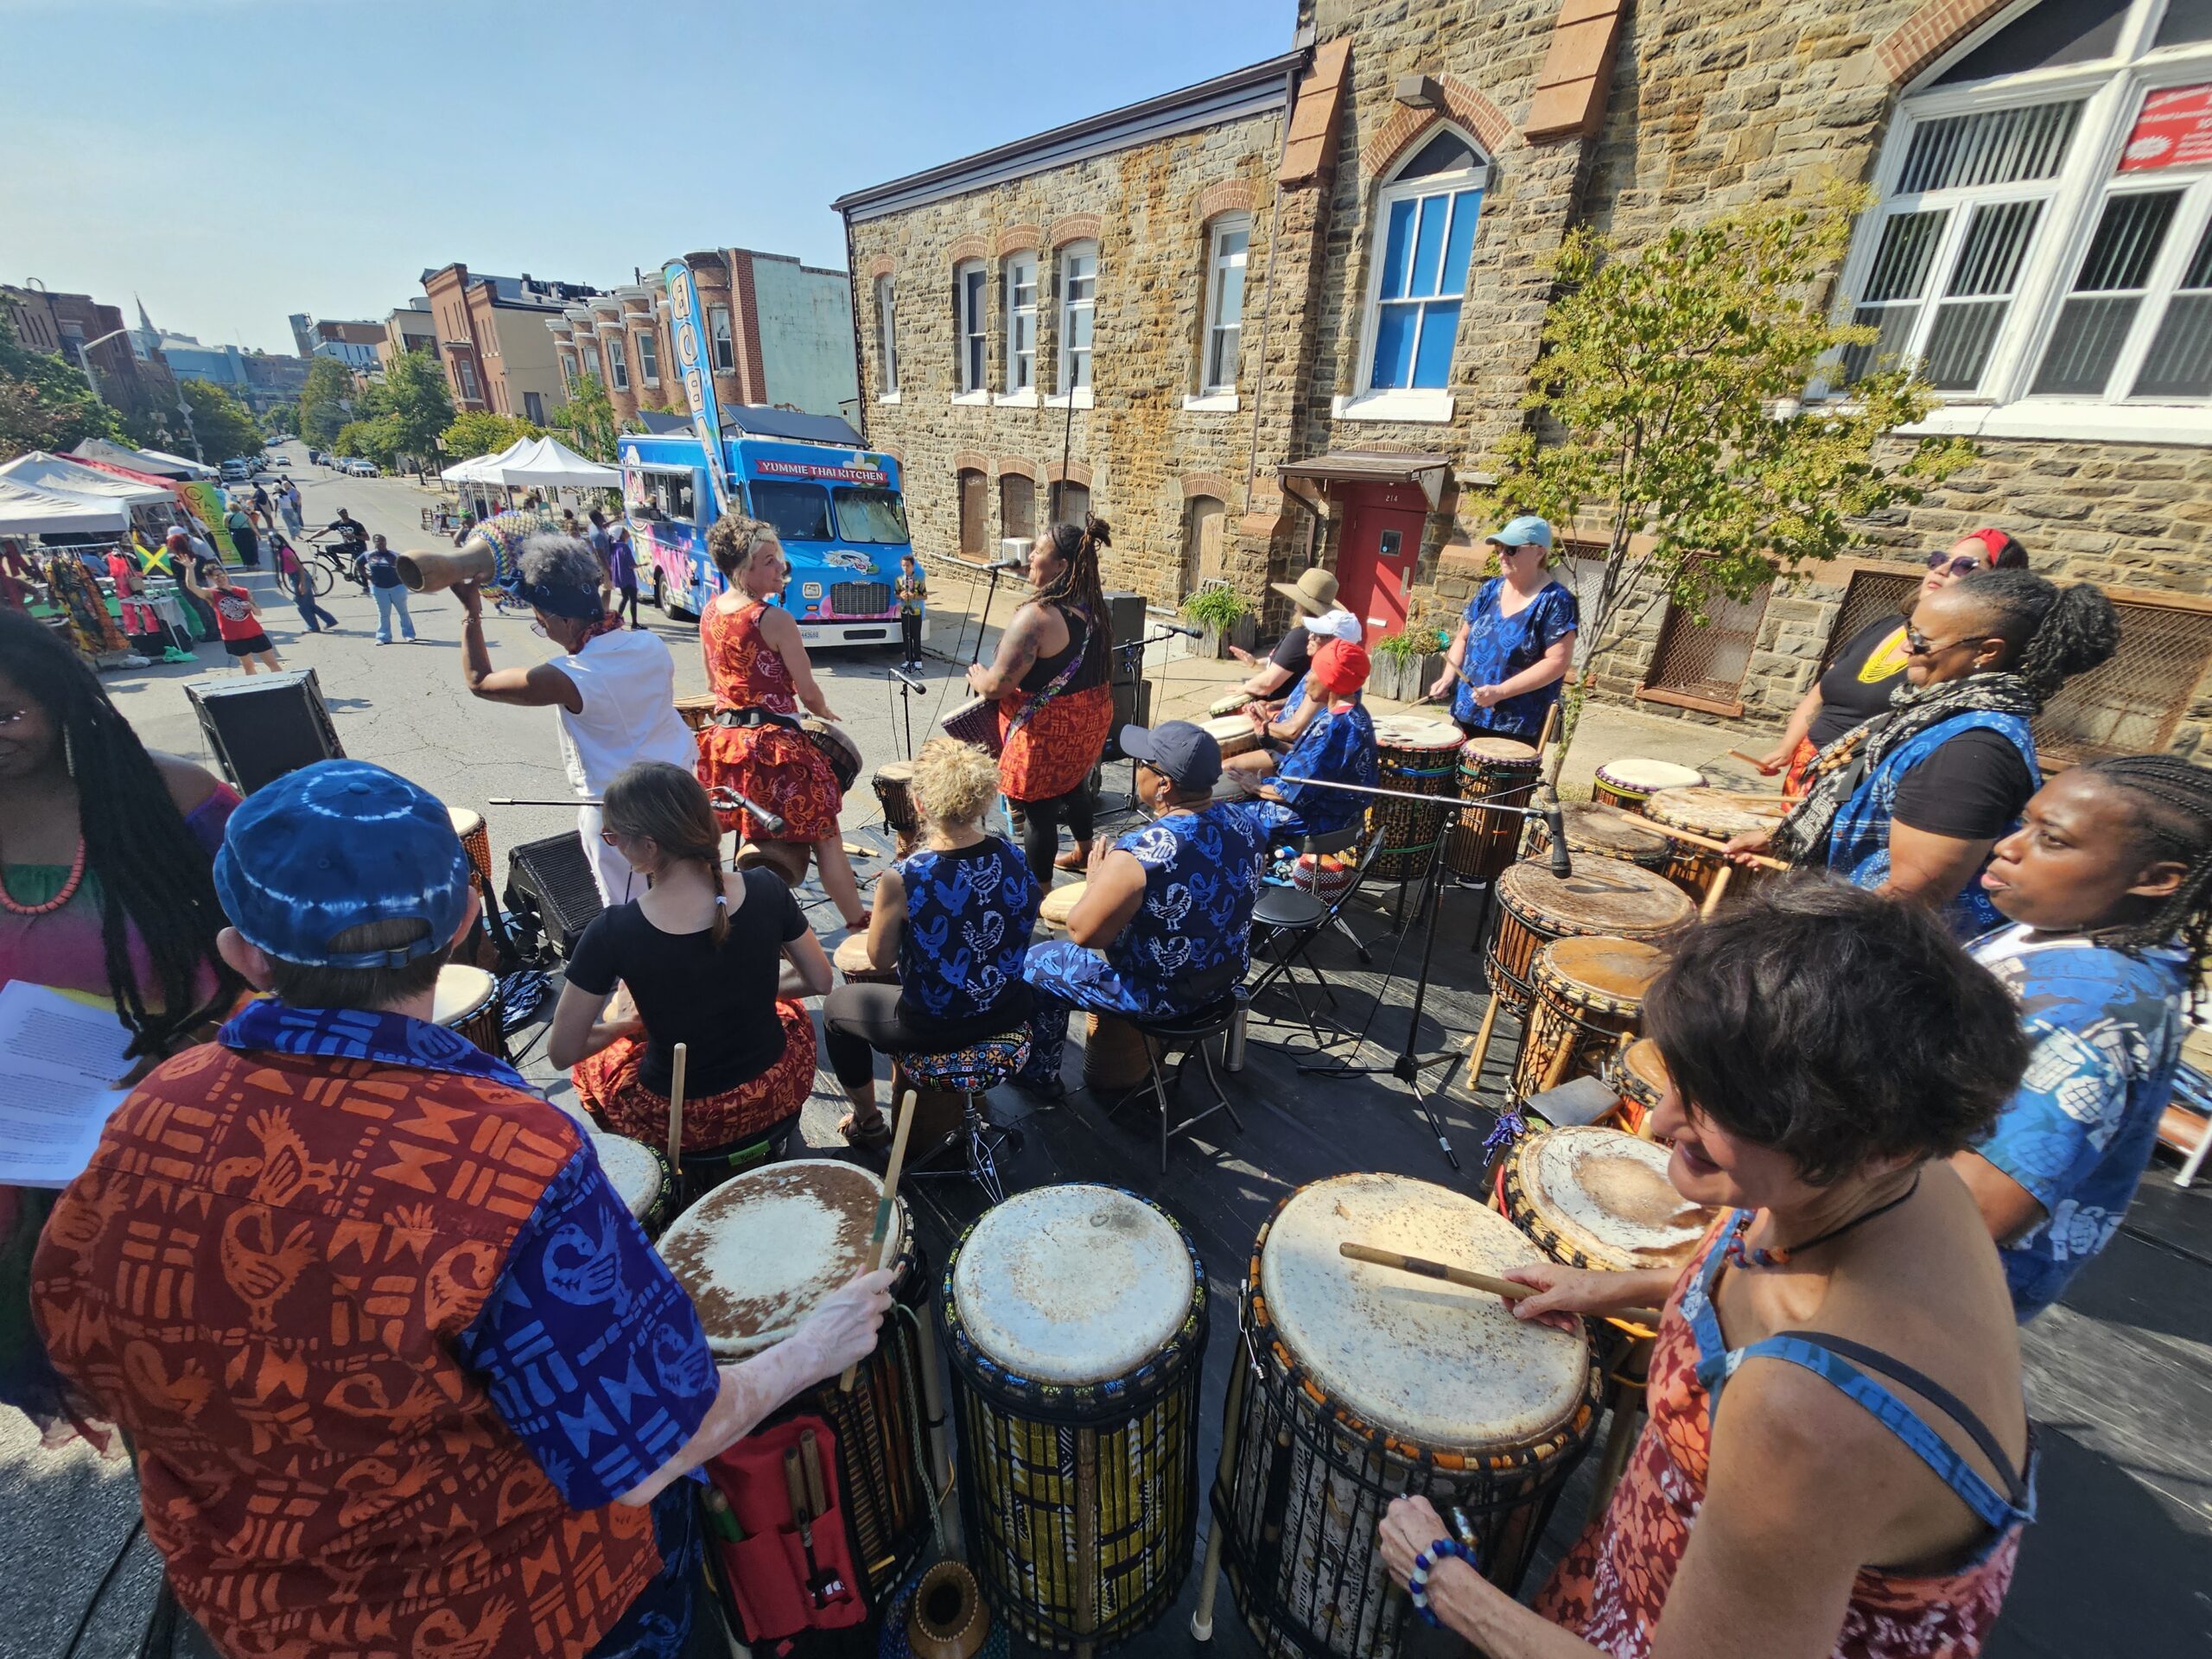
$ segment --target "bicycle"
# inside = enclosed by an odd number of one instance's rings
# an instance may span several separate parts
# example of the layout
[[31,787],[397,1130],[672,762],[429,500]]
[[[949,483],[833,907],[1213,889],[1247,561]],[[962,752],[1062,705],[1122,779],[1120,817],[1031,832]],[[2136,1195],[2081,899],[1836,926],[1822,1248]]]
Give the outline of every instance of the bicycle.
[[357,574],[354,565],[355,550],[366,544],[346,541],[334,543],[317,539],[329,532],[313,532],[302,538],[310,556],[302,559],[316,598],[328,594],[338,577],[355,582],[365,597],[368,591],[366,578]]

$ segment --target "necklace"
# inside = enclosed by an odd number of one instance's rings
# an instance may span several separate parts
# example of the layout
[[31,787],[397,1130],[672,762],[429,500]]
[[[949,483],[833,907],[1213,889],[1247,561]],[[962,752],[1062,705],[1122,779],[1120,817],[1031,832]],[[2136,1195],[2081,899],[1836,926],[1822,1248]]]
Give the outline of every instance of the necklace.
[[62,887],[54,897],[39,905],[30,906],[19,903],[6,890],[3,874],[0,876],[0,905],[8,913],[28,918],[35,918],[54,912],[64,907],[79,890],[86,873],[87,856],[86,841],[80,833],[69,872]]
[[1742,1268],[1759,1268],[1785,1266],[1796,1255],[1835,1239],[1899,1207],[1916,1194],[1920,1180],[1920,1173],[1916,1171],[1910,1186],[1897,1197],[1792,1247],[1748,1247],[1743,1236],[1754,1217],[1747,1214],[1740,1219],[1725,1247],[1726,1260],[1732,1265]]

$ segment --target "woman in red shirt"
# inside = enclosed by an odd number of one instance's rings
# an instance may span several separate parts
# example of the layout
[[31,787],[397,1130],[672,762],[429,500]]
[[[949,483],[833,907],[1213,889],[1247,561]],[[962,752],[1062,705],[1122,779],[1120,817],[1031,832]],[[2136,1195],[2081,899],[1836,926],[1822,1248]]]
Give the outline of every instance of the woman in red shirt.
[[202,568],[206,586],[191,577],[186,579],[189,590],[213,610],[221,639],[228,653],[241,662],[247,675],[254,673],[257,663],[273,673],[281,671],[282,664],[261,623],[257,604],[242,587],[236,585],[220,564],[210,562]]

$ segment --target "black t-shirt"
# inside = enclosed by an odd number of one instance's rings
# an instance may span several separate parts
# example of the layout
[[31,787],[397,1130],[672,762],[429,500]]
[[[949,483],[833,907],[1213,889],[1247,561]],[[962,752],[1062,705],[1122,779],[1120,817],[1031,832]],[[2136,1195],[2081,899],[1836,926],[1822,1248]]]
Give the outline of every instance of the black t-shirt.
[[1275,665],[1288,671],[1292,677],[1286,684],[1286,690],[1304,678],[1309,670],[1313,647],[1313,632],[1300,622],[1294,625],[1276,645],[1268,659]]
[[611,995],[618,981],[626,982],[645,1027],[648,1046],[639,1079],[648,1090],[665,1096],[671,1089],[673,1046],[679,1040],[688,1045],[686,1092],[696,1098],[717,1094],[760,1077],[779,1059],[786,1040],[774,1006],[782,946],[804,932],[806,925],[785,883],[769,872],[744,872],[744,902],[730,910],[727,938],[718,950],[707,931],[677,936],[663,931],[645,918],[636,900],[606,909],[587,926],[567,966],[566,980],[592,995]]
[[1949,739],[1900,779],[1892,810],[1893,820],[1915,830],[1967,841],[1992,840],[2009,832],[2035,790],[2029,766],[2014,745],[1999,732],[1974,728]]
[[1903,617],[1878,618],[1854,635],[1818,682],[1822,705],[1808,734],[1815,748],[1823,747],[1887,709],[1905,668]]

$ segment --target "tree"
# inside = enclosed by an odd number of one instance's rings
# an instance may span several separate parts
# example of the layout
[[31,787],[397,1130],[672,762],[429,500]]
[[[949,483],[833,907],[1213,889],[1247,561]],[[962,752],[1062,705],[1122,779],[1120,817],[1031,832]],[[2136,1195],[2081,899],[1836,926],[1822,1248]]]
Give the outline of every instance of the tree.
[[615,445],[616,421],[613,408],[605,386],[598,378],[588,373],[580,376],[571,401],[553,410],[549,419],[554,429],[562,434],[572,448],[587,458],[613,465],[617,459]]
[[396,356],[386,371],[381,388],[388,403],[394,457],[412,459],[418,471],[438,455],[440,437],[455,418],[448,385],[439,363],[427,352],[405,352]]
[[287,401],[271,406],[263,412],[261,418],[264,428],[271,435],[296,435],[300,429],[300,411],[297,401]]
[[1586,511],[1609,522],[1599,594],[1581,617],[1584,664],[1563,709],[1561,753],[1604,656],[1668,600],[1701,623],[1713,594],[1744,600],[1780,574],[1834,557],[1859,538],[1853,522],[1906,503],[1974,459],[1974,446],[1960,439],[1892,440],[1895,430],[1923,416],[1931,391],[1906,369],[1881,368],[1853,383],[1848,401],[1801,407],[1803,391],[1848,348],[1871,346],[1876,331],[1832,321],[1825,281],[1841,264],[1859,196],[1845,194],[1816,207],[1748,208],[1673,230],[1630,258],[1615,258],[1607,239],[1583,229],[1570,232],[1553,262],[1560,290],[1548,310],[1528,404],[1534,418],[1503,447],[1504,467],[1486,505],[1493,512],[1534,512],[1563,523]]
[[219,460],[260,454],[265,442],[261,430],[246,408],[221,386],[207,381],[188,378],[179,381],[179,388],[190,409],[192,428],[204,454]]
[[354,397],[353,376],[335,359],[324,357],[311,359],[300,401],[300,431],[308,442],[318,448],[329,449],[339,429],[350,416]]
[[460,413],[441,434],[445,454],[460,460],[503,450],[521,439],[543,435],[542,428],[515,416],[480,410],[471,410]]
[[123,438],[116,411],[94,396],[79,369],[58,354],[31,350],[20,343],[7,312],[0,309],[0,457],[10,458],[35,448],[62,453],[91,437]]

